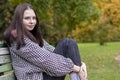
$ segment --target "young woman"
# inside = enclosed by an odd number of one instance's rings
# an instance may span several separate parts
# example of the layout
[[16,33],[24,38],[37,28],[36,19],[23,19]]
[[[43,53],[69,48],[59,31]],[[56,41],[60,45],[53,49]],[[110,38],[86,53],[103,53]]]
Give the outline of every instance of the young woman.
[[37,15],[35,11],[31,5],[26,3],[19,5],[16,7],[14,15],[12,21],[10,25],[6,30],[4,34],[6,42],[9,48],[12,59],[12,64],[15,71],[15,74],[17,78],[17,80],[64,80],[66,74],[73,73],[71,72],[78,73],[81,79],[81,80],[85,80],[86,76],[86,73],[82,70],[86,70],[80,66],[82,65],[81,63],[80,56],[79,54],[77,45],[75,41],[71,39],[68,38],[61,40],[55,48],[48,44],[43,38],[41,34],[41,30],[39,26],[39,23]]

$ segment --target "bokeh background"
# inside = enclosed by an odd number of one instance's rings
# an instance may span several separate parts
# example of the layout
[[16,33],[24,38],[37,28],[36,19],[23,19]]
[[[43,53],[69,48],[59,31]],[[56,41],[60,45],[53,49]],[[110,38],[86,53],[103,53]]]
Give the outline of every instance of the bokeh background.
[[[27,2],[28,3],[32,4],[36,10],[38,14],[40,22],[40,26],[42,29],[42,33],[45,39],[51,44],[55,46],[60,39],[67,37],[73,38],[78,43],[81,54],[82,60],[87,64],[89,80],[120,80],[120,61],[115,58],[120,55],[120,27],[120,0],[0,0],[0,39],[2,42],[3,38],[3,33],[6,28],[9,27],[12,17],[13,16],[15,7],[19,4]],[[68,80],[68,78],[65,79]]]

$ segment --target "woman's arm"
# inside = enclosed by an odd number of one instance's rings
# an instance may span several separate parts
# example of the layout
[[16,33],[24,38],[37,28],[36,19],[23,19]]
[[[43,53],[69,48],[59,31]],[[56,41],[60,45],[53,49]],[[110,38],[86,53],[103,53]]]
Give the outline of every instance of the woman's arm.
[[16,54],[20,56],[30,63],[40,68],[41,70],[42,68],[42,71],[47,73],[48,74],[52,76],[62,76],[67,74],[73,71],[73,69],[72,69],[74,65],[71,59],[63,57],[63,56],[56,54],[53,53],[41,47],[37,44],[33,42],[29,39],[25,39],[25,41],[26,45],[22,47],[18,50]]

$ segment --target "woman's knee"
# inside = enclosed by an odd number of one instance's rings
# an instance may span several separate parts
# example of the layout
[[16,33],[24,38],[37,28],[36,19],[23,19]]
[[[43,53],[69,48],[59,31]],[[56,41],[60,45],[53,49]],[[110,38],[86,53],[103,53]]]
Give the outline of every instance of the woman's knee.
[[61,41],[65,42],[63,43],[67,45],[65,46],[76,45],[76,42],[71,38],[65,38]]

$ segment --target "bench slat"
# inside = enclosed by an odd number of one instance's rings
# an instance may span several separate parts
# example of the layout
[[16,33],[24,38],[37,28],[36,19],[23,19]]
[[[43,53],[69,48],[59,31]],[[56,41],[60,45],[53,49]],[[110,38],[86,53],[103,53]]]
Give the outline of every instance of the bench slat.
[[8,48],[0,48],[0,55],[9,54]]
[[0,73],[7,71],[12,70],[12,64],[11,63],[7,63],[9,64],[0,65]]
[[11,62],[10,55],[1,55],[0,58],[0,64],[2,64],[6,63]]
[[15,80],[15,76],[13,72],[10,72],[10,73],[2,75],[1,77],[0,75],[0,80]]
[[0,80],[16,80],[15,77],[13,67],[12,69],[11,59],[8,48],[6,46],[4,43],[4,41],[0,41]]
[[0,48],[3,47],[4,47],[4,41],[0,41]]

